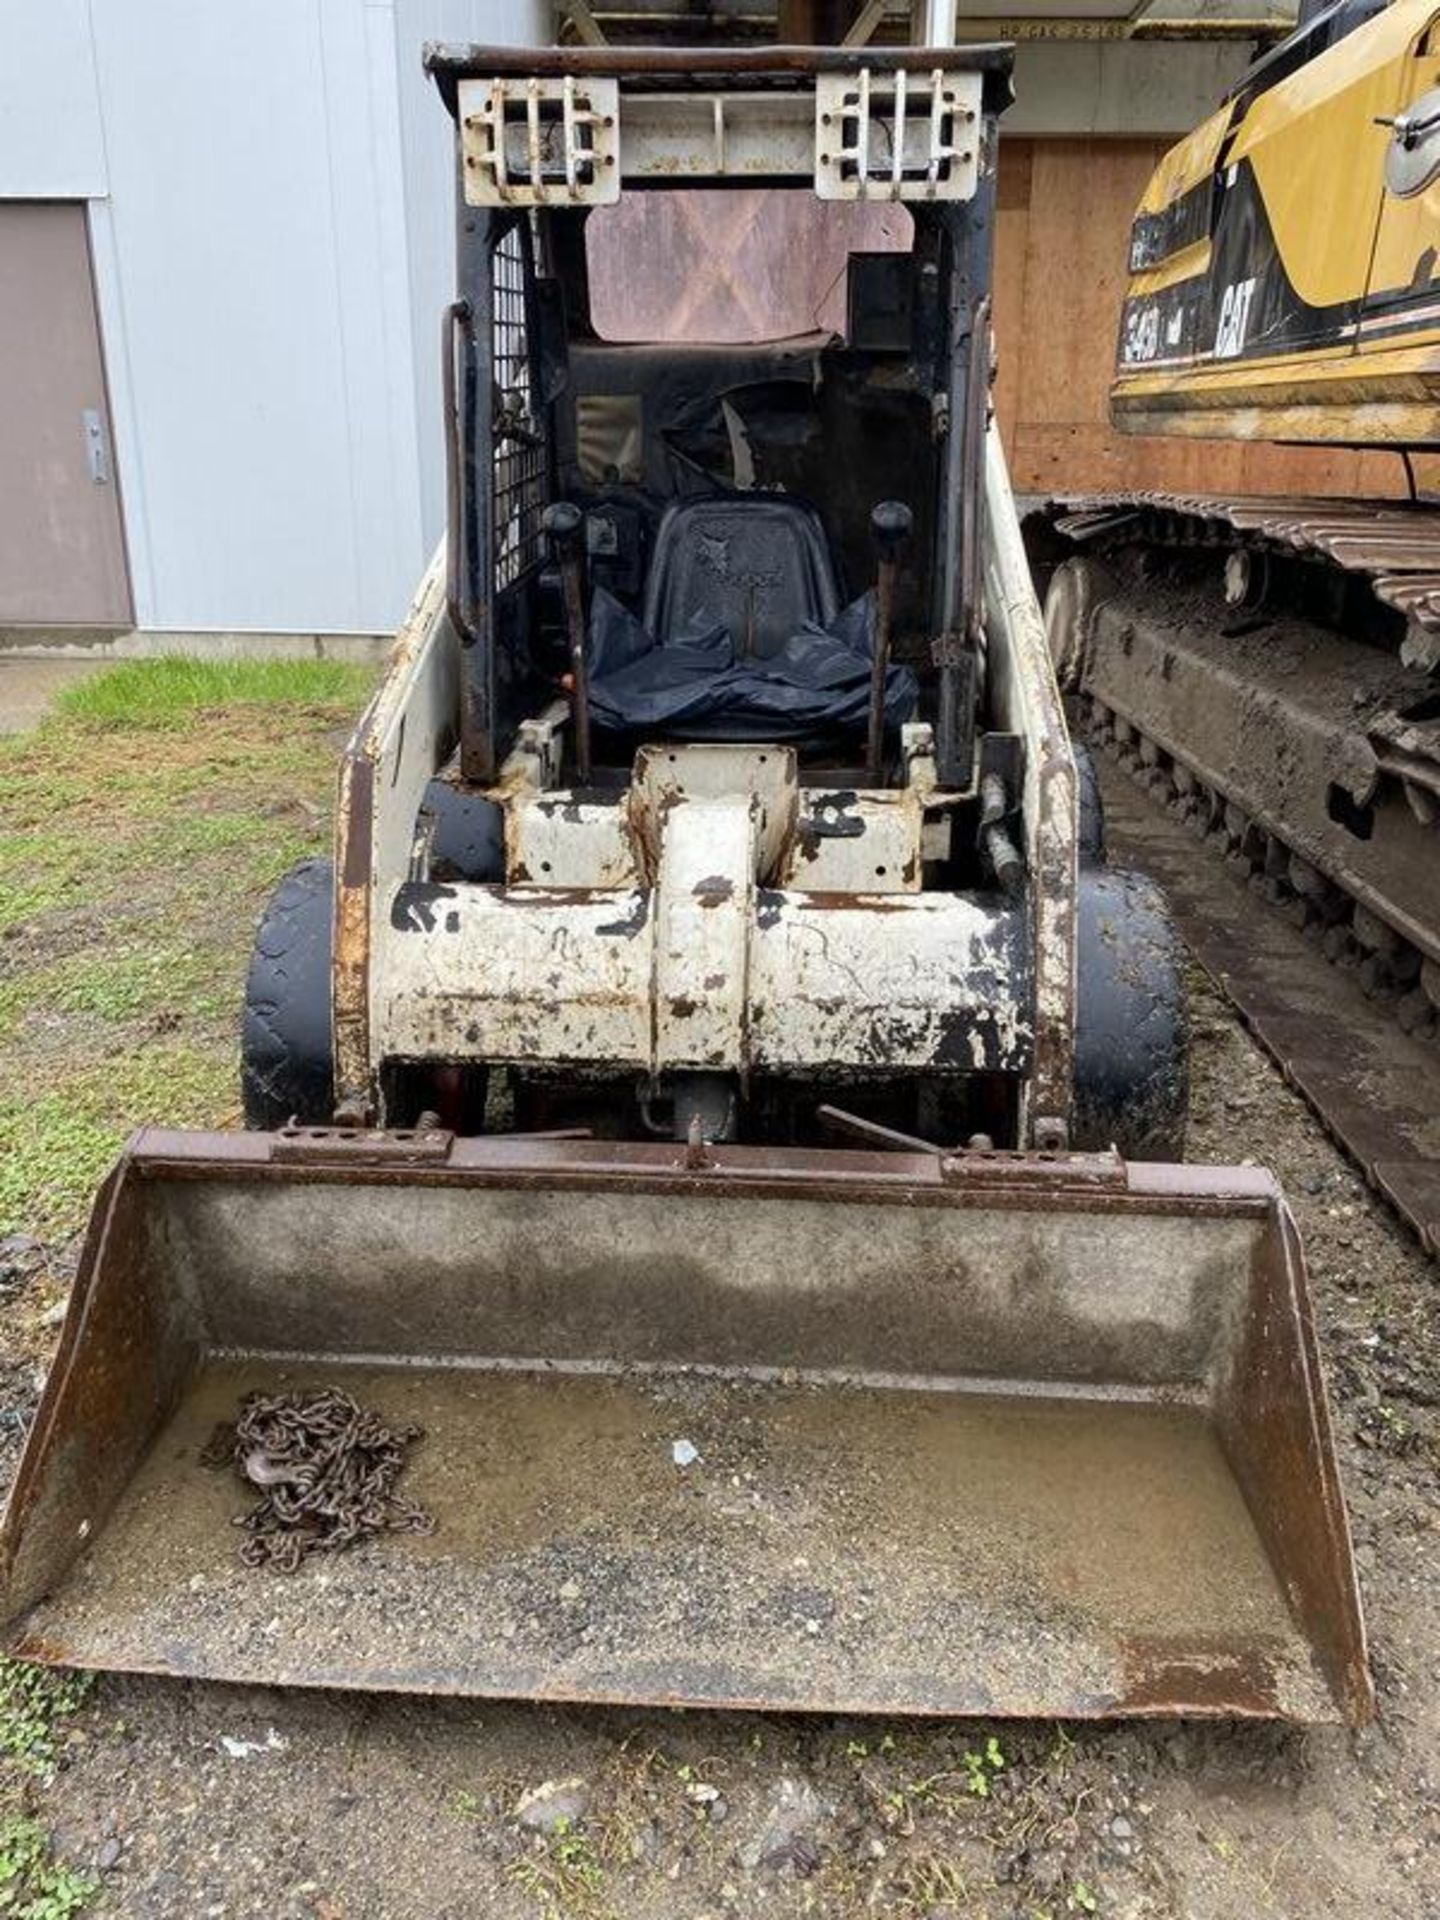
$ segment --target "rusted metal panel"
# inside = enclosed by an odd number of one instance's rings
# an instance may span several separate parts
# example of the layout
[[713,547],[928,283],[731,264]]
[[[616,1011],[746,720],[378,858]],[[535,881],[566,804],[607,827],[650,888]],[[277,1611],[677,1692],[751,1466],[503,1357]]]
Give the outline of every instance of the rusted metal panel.
[[586,887],[610,890],[639,884],[642,876],[628,810],[619,794],[598,802],[567,791],[552,791],[510,797],[506,806],[505,827],[507,882],[512,885],[531,883],[547,888]]
[[335,830],[336,897],[333,930],[332,1019],[337,1103],[355,1117],[373,1115],[375,1058],[372,1042],[372,975],[377,899],[408,872],[417,814],[425,786],[443,763],[453,740],[458,703],[458,644],[446,610],[446,570],[443,544],[429,565],[391,651],[384,676],[341,758]]
[[[697,1168],[682,1148],[590,1142],[458,1140],[443,1164],[294,1165],[265,1137],[153,1133],[138,1140],[97,1210],[53,1369],[0,1536],[0,1604],[10,1648],[44,1659],[268,1683],[841,1711],[1103,1716],[1162,1713],[1366,1719],[1371,1708],[1364,1642],[1298,1251],[1274,1185],[1252,1169],[1131,1168],[1118,1180],[1061,1158],[971,1169],[966,1156],[711,1149]],[[391,1536],[276,1578],[236,1563],[233,1485],[198,1465],[202,1446],[243,1395],[296,1377],[335,1379],[389,1418],[425,1426],[404,1488],[436,1516],[434,1536]],[[671,1444],[683,1436],[699,1457],[677,1468]]]
[[689,818],[695,837],[659,888],[605,891],[406,882],[391,891],[376,950],[373,1044],[378,1057],[570,1063],[656,1073],[679,1067],[821,1073],[839,1068],[880,1076],[901,1072],[1027,1071],[1034,1041],[1030,930],[1025,914],[967,895],[757,893],[740,866],[741,845],[750,830],[745,811],[696,802],[674,810],[677,825]]
[[935,794],[927,728],[912,731],[906,788],[874,792],[800,788],[794,749],[772,746],[660,745],[640,749],[629,789],[612,802],[534,786],[554,765],[544,739],[521,744],[493,796],[506,808],[507,886],[392,880],[383,896],[374,951],[373,1066],[385,1058],[571,1063],[659,1074],[688,1069],[896,1072],[1024,1071],[1031,1057],[1033,972],[1022,916],[982,898],[920,891],[928,812],[942,814],[948,798]]
[[927,816],[921,792],[910,784],[900,789],[805,791],[803,807],[781,860],[778,883],[814,892],[917,893],[923,888],[923,859],[945,857],[949,850],[949,819],[942,810]]
[[753,859],[757,878],[768,879],[781,864],[786,847],[797,826],[799,810],[798,760],[793,747],[772,745],[682,745],[675,743],[640,748],[636,757],[630,803],[638,837],[650,849],[657,864],[666,822],[676,807],[687,801],[724,803],[749,809],[753,797],[758,817]]
[[491,75],[590,76],[613,75],[622,81],[666,78],[703,85],[720,78],[742,81],[760,76],[791,77],[829,73],[852,74],[862,61],[875,72],[929,72],[937,68],[1007,77],[1013,68],[1014,52],[1012,45],[979,43],[956,47],[865,48],[863,56],[853,49],[803,46],[738,47],[733,45],[677,48],[655,46],[565,47],[497,47],[430,42],[424,47],[424,65],[445,90],[453,90],[458,81]]
[[362,752],[348,750],[341,760],[336,817],[335,902],[332,936],[332,1030],[337,1105],[369,1106],[370,1066],[369,972],[370,968],[370,861],[374,813],[374,763]]
[[382,1058],[621,1064],[647,1070],[651,1054],[651,996],[654,939],[649,892],[637,889],[606,891],[521,887],[505,889],[452,883],[400,882],[386,892],[387,913],[373,952],[374,1050],[377,1064]]
[[841,1068],[878,1074],[912,1071],[956,1075],[975,1072],[1025,1073],[1034,1067],[1034,987],[1030,967],[1030,930],[1025,914],[962,895],[834,896],[779,892],[763,895],[749,958],[751,1062],[776,1072]]
[[687,799],[669,809],[662,822],[660,867],[654,896],[653,1069],[717,1068],[745,1073],[750,1065],[750,1031],[755,1000],[749,977],[761,808],[759,796],[746,794],[743,799]]

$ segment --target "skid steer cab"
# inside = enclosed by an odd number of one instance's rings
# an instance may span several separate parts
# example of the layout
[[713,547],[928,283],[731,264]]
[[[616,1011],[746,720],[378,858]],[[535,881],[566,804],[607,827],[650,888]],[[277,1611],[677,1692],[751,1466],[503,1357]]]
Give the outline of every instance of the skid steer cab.
[[[1263,1172],[1140,1164],[1179,1151],[1186,1060],[1174,938],[1151,890],[1105,866],[1092,782],[1070,746],[990,410],[989,290],[998,114],[1009,92],[1006,48],[899,52],[432,49],[428,64],[456,124],[459,290],[443,330],[450,527],[342,765],[335,859],[289,875],[259,930],[244,1024],[245,1134],[139,1134],[98,1200],[62,1340],[0,1536],[0,1613],[9,1646],[42,1659],[273,1683],[885,1713],[1367,1716],[1370,1700],[1360,1616],[1299,1251],[1284,1202]],[[262,1504],[235,1515],[237,1471]]]
[[826,1136],[822,1107],[913,1137],[1016,1148],[1110,1147],[1154,1159],[1179,1156],[1185,1088],[1184,1024],[1172,940],[1153,894],[1103,866],[1090,785],[1068,739],[991,413],[990,291],[998,114],[1008,95],[1008,51],[976,47],[857,56],[821,51],[430,51],[428,63],[457,127],[459,292],[443,330],[450,528],[343,765],[336,865],[292,877],[261,934],[245,1026],[247,1118],[407,1126],[428,1111],[458,1132],[583,1126],[624,1137],[814,1144]]

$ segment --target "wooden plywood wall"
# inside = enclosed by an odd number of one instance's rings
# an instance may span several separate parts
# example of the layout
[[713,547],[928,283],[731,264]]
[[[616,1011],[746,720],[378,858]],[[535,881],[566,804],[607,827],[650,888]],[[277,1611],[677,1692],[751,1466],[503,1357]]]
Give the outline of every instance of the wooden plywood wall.
[[997,409],[1015,489],[1041,495],[1105,488],[1148,487],[1196,492],[1396,494],[1404,489],[1403,469],[1394,455],[1364,455],[1341,449],[1304,449],[1120,435],[1108,423],[1108,400],[1133,211],[1166,141],[1064,138],[1001,141],[996,268]]

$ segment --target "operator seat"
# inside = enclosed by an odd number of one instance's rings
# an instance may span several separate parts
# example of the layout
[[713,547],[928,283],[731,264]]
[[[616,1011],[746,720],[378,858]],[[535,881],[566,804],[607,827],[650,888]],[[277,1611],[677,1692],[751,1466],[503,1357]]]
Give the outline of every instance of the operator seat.
[[[640,619],[602,588],[592,598],[589,640],[588,708],[595,727],[622,738],[726,741],[792,741],[814,748],[862,736],[868,724],[874,656],[874,594],[867,594],[843,608],[825,532],[815,509],[786,495],[698,495],[673,503],[660,519]],[[910,668],[892,663],[885,675],[886,728],[892,735],[914,715],[919,691]]]
[[726,628],[737,660],[771,657],[809,623],[828,629],[841,608],[838,587],[825,530],[814,508],[785,495],[746,494],[685,498],[670,504],[659,523],[646,585],[643,624],[662,649],[692,622]]

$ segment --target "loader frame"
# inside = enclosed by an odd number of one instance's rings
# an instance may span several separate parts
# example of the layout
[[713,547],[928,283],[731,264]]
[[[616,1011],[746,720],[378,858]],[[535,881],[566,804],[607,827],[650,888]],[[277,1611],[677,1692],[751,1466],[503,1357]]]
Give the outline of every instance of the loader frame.
[[[565,717],[527,670],[535,652],[546,556],[538,516],[576,451],[557,431],[568,379],[567,337],[584,330],[581,227],[608,154],[626,192],[679,174],[683,185],[791,184],[833,171],[826,86],[859,96],[858,145],[889,139],[889,170],[864,171],[846,189],[907,204],[936,281],[935,323],[877,368],[930,402],[933,511],[921,511],[929,542],[914,566],[911,620],[931,688],[932,724],[907,745],[898,784],[861,792],[854,826],[895,852],[846,865],[847,845],[825,843],[824,861],[803,871],[772,862],[762,886],[804,886],[907,944],[946,937],[922,865],[956,805],[973,804],[990,758],[973,718],[977,674],[987,672],[989,722],[1015,782],[1009,804],[1028,882],[1011,981],[981,991],[937,985],[936,1013],[916,1017],[913,1065],[970,1061],[1019,1071],[1018,1105],[1003,1138],[1054,1149],[1071,1138],[1075,1078],[1077,777],[997,436],[989,423],[989,284],[998,114],[1008,98],[1008,48],[918,49],[856,56],[822,49],[671,54],[638,50],[430,49],[427,64],[457,120],[457,301],[447,310],[444,335],[450,531],[402,630],[384,684],[347,752],[341,777],[333,970],[336,1109],[350,1117],[395,1120],[384,1063],[398,1051],[447,1060],[522,1058],[532,1043],[437,997],[433,960],[395,929],[417,912],[425,931],[434,903],[402,890],[424,873],[416,866],[412,826],[437,776],[504,806],[508,913],[473,929],[468,907],[485,904],[464,891],[443,916],[478,955],[519,909],[552,912],[558,940],[583,904],[577,885],[613,894],[598,927],[631,922],[648,910],[639,896],[654,885],[653,823],[636,822],[633,793],[616,843],[617,809],[566,767]],[[654,1076],[688,1056],[680,1039],[643,1059],[623,1020],[580,1032],[584,1014],[564,1015],[548,1044],[571,1058],[602,1059],[609,1051]],[[582,1007],[602,999],[631,1008],[637,1033],[650,1017],[640,1000],[668,998],[650,962],[576,990]],[[846,797],[863,776],[797,768],[799,827]],[[533,854],[543,819],[567,822],[567,894],[543,900],[534,885],[553,864]],[[943,73],[958,125],[972,124],[950,163],[934,127],[905,104],[924,96],[939,114]],[[389,1034],[388,987],[415,961],[416,1016]],[[569,146],[575,117],[619,117],[606,154]],[[755,939],[733,941],[705,980],[753,976]],[[1018,1021],[1017,1044],[1001,1059],[977,1031],[991,1016]],[[538,444],[522,444],[516,460],[500,411],[520,407]],[[824,1072],[824,1041],[804,1044],[785,1069]],[[505,162],[505,102],[513,96],[522,142]],[[672,1008],[703,997],[688,978],[668,982]],[[750,1038],[737,1033],[731,1059],[766,1065]],[[708,140],[689,130],[697,105],[724,131]],[[583,828],[597,848],[589,866],[577,862]],[[897,1069],[907,1062],[904,1037],[890,1039]],[[818,979],[819,1004],[845,989]],[[515,376],[515,338],[523,339],[524,371]],[[951,185],[925,178],[953,164]]]

